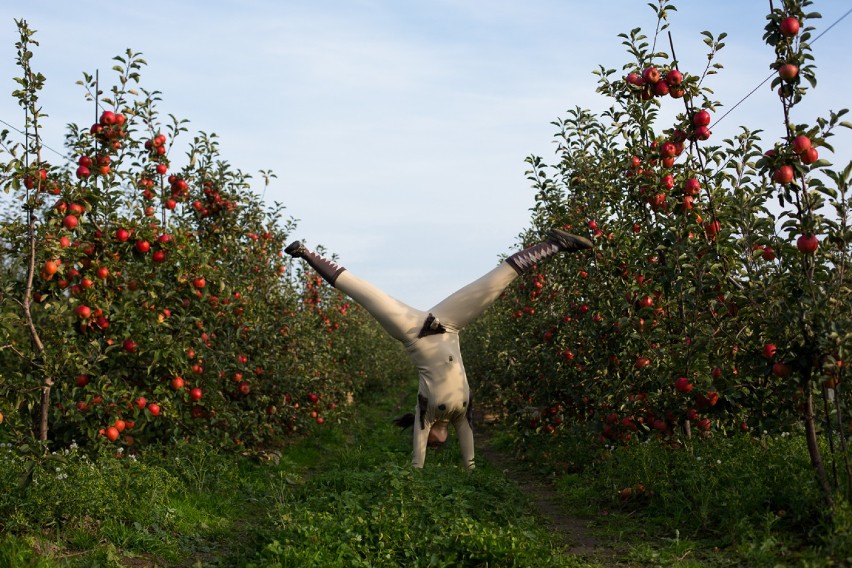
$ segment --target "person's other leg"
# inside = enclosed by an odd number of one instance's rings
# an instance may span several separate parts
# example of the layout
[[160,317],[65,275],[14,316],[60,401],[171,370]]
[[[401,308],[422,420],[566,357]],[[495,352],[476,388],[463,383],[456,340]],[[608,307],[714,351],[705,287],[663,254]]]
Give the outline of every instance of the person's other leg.
[[354,300],[371,314],[393,338],[406,343],[415,339],[427,315],[426,313],[415,309],[393,298],[373,284],[354,275],[349,271],[335,262],[309,249],[297,240],[286,248],[285,252],[296,258],[303,258],[324,280]]
[[531,246],[510,256],[498,266],[482,277],[460,289],[435,306],[430,311],[446,328],[458,331],[482,314],[499,296],[506,287],[519,275],[530,270],[538,262],[563,251],[572,252],[592,248],[592,242],[585,238],[570,234],[554,228],[546,240]]
[[506,287],[518,276],[518,272],[505,260],[498,266],[483,276],[452,294],[429,310],[447,330],[457,331],[461,329],[480,315],[495,301]]

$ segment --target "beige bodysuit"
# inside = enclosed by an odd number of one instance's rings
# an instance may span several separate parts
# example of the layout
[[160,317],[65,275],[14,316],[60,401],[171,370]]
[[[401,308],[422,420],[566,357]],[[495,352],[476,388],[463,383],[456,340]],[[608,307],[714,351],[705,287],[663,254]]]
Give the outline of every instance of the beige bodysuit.
[[402,342],[419,375],[419,383],[414,425],[412,463],[414,467],[423,468],[431,427],[438,422],[452,423],[457,433],[464,467],[474,469],[474,450],[471,395],[460,352],[459,331],[476,318],[497,299],[504,289],[520,274],[531,269],[536,263],[562,251],[576,251],[592,248],[592,241],[554,228],[545,240],[513,254],[485,275],[457,291],[427,311],[417,310],[390,296],[372,284],[356,276],[338,264],[305,247],[300,241],[293,242],[284,251],[292,256],[305,259],[326,281],[365,308],[392,337]]
[[459,341],[459,331],[483,312],[519,273],[505,261],[484,276],[456,292],[426,312],[415,309],[393,298],[370,283],[344,269],[337,277],[333,285],[368,310],[391,336],[402,342],[419,375],[418,400],[415,410],[412,462],[415,468],[424,466],[429,431],[435,422],[444,421],[452,424],[458,436],[463,464],[466,468],[474,468],[474,451],[470,389],[464,368]]

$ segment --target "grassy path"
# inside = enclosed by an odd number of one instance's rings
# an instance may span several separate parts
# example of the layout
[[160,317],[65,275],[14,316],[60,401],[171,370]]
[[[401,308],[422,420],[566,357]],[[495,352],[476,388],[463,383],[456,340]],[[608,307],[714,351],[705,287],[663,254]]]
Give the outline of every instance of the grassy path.
[[389,421],[400,412],[400,402],[390,399],[365,407],[363,415],[348,432],[327,429],[292,451],[289,457],[300,470],[301,477],[282,490],[269,517],[274,526],[254,566],[591,566],[596,565],[563,553],[561,536],[542,524],[531,509],[527,497],[499,469],[484,461],[473,473],[460,469],[458,449],[454,442],[440,451],[430,451],[425,470],[410,469],[410,431],[399,432]]
[[[488,426],[481,423],[477,434],[478,467],[473,472],[462,470],[455,436],[442,450],[430,450],[423,471],[410,468],[411,431],[400,432],[390,420],[413,405],[414,388],[403,397],[389,395],[359,404],[356,415],[345,427],[327,423],[263,461],[251,460],[189,444],[139,458],[171,479],[160,526],[151,526],[126,518],[90,518],[64,524],[61,531],[47,525],[0,541],[0,566],[132,566],[223,567],[312,566],[333,567],[460,566],[579,567],[631,566],[590,531],[588,520],[565,514],[553,485],[491,443]],[[106,489],[119,492],[120,482]],[[133,495],[120,495],[121,500],[139,498]]]

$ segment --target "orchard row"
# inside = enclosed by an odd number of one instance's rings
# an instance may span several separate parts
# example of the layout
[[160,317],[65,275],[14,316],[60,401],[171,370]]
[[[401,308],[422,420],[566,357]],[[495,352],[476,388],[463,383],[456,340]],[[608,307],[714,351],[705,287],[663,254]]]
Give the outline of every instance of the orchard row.
[[[528,237],[531,242],[553,225],[593,236],[596,248],[589,254],[567,255],[546,263],[520,281],[465,337],[469,370],[506,416],[515,417],[521,437],[546,434],[558,444],[562,437],[582,431],[608,447],[654,437],[676,445],[691,437],[751,433],[802,431],[807,439],[812,463],[827,495],[831,495],[819,450],[818,431],[834,440],[850,436],[846,364],[852,344],[852,283],[848,269],[852,247],[849,186],[852,167],[836,169],[820,155],[837,128],[852,126],[839,120],[845,109],[808,125],[791,121],[807,90],[800,78],[812,78],[809,48],[808,1],[790,1],[770,13],[764,38],[775,51],[773,91],[788,131],[785,137],[762,149],[753,124],[734,139],[716,140],[710,129],[719,107],[705,85],[711,75],[689,74],[674,61],[663,68],[656,62],[667,55],[651,52],[640,30],[622,35],[632,57],[626,77],[611,69],[599,72],[599,92],[612,100],[612,109],[600,116],[578,109],[556,122],[559,153],[553,166],[531,156],[528,175],[537,193]],[[660,107],[672,104],[683,105],[673,123],[658,124]],[[708,34],[709,69],[721,69],[713,61],[722,39]],[[667,28],[665,2],[657,10],[660,33]]]
[[[219,154],[215,137],[201,133],[186,141],[187,165],[178,168],[175,141],[186,135],[184,122],[161,123],[155,98],[136,88],[144,61],[130,51],[118,60],[116,85],[109,90],[87,78],[84,88],[111,94],[100,98],[99,120],[88,128],[68,127],[69,163],[47,163],[37,135],[18,141],[6,136],[4,190],[15,194],[22,208],[7,212],[2,228],[4,282],[10,282],[0,297],[0,320],[14,323],[0,328],[5,349],[0,351],[0,411],[3,415],[0,441],[24,444],[34,436],[52,444],[120,445],[134,449],[178,439],[197,439],[231,448],[264,448],[331,420],[345,420],[349,404],[377,381],[372,370],[378,360],[393,369],[397,351],[381,349],[384,337],[367,316],[281,255],[294,226],[279,206],[267,208],[250,186],[251,177],[233,168]],[[33,101],[41,83],[31,82],[16,95],[27,109],[25,128],[37,134],[42,116]],[[31,29],[19,21],[23,46],[18,62],[23,76],[32,76]]]

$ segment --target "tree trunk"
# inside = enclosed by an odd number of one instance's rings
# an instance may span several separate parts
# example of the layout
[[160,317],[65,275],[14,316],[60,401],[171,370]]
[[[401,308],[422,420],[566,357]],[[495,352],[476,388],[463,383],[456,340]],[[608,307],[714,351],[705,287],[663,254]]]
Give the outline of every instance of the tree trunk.
[[814,416],[813,393],[812,383],[808,377],[805,388],[805,404],[803,416],[806,434],[807,444],[811,462],[816,474],[818,482],[823,491],[826,505],[830,512],[833,512],[834,508],[833,492],[827,477],[818,444]]
[[[29,220],[29,251],[26,283],[22,305],[25,321],[30,334],[33,347],[38,356],[39,360],[43,361],[44,347],[32,317],[33,282],[35,273],[36,241],[34,220],[32,212],[28,212]],[[41,385],[42,392],[38,428],[38,437],[40,441],[46,441],[48,437],[49,426],[48,421],[51,389],[54,382],[51,377],[44,376]]]

